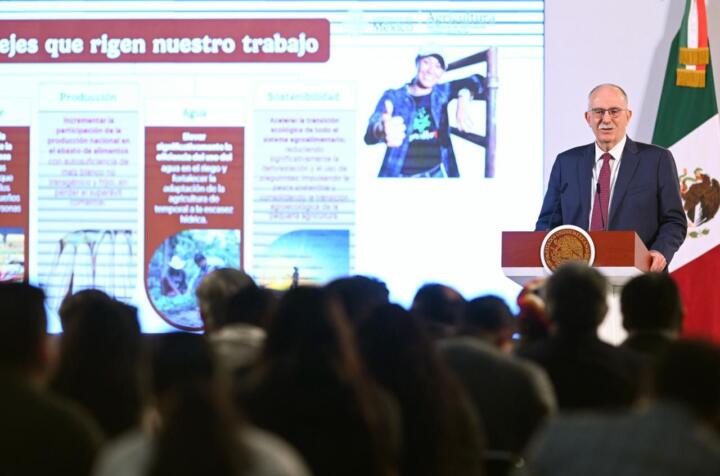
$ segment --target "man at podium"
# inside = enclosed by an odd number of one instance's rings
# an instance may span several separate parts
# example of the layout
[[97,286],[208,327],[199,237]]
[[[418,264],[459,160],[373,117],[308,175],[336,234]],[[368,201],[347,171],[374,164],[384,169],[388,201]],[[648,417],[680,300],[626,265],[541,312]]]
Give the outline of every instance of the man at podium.
[[626,128],[632,116],[626,92],[619,86],[612,84],[600,84],[590,91],[585,119],[595,136],[595,143],[573,148],[558,155],[554,163],[540,213],[535,227],[536,231],[547,230],[563,224],[571,224],[590,231],[603,230],[635,231],[648,249],[652,259],[649,271],[663,271],[686,237],[687,223],[682,203],[675,160],[669,150],[653,145],[632,141],[626,134]]

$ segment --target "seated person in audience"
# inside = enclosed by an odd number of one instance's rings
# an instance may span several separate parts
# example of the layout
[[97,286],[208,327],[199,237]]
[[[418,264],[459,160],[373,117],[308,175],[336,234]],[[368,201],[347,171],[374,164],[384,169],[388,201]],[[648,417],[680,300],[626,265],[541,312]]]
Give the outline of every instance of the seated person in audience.
[[621,345],[655,359],[673,342],[677,339],[682,325],[683,311],[681,300],[677,286],[669,274],[659,273],[645,273],[630,280],[622,289],[621,298],[622,324],[629,334],[627,338]]
[[[219,358],[223,370],[231,373],[249,366],[255,361],[262,347],[265,337],[265,332],[253,316],[253,310],[263,303],[262,299],[272,299],[256,287],[251,277],[241,270],[230,268],[221,268],[210,272],[200,283],[196,290],[198,305],[207,336]],[[237,297],[239,306],[230,304]]]
[[400,406],[403,429],[403,448],[400,467],[400,476],[484,475],[483,460],[484,444],[481,426],[465,391],[452,374],[415,317],[398,305],[388,304],[376,308],[372,315],[358,327],[358,339],[362,357],[371,376],[394,396]]
[[77,475],[81,476],[90,474],[94,458],[102,439],[101,432],[96,423],[79,407],[44,390],[43,384],[49,363],[44,294],[42,290],[24,283],[7,283],[0,283],[0,301],[3,306],[0,319],[0,474],[16,476]]
[[495,296],[484,296],[469,301],[456,337],[440,341],[439,346],[441,352],[467,390],[478,414],[483,422],[487,441],[489,465],[501,465],[503,460],[509,463],[519,458],[531,436],[543,421],[556,410],[556,401],[552,385],[545,371],[533,363],[516,357],[511,354],[514,344],[513,335],[517,328],[517,324],[510,310],[503,300]]
[[437,283],[429,283],[420,287],[414,297],[410,311],[416,316],[433,339],[439,339],[448,337],[454,334],[464,311],[465,299],[458,291],[448,286]]
[[282,437],[298,449],[315,476],[395,476],[398,429],[396,410],[390,397],[365,375],[357,351],[354,337],[339,302],[325,289],[299,286],[283,294],[268,328],[268,336],[259,362],[248,380],[248,387],[239,396],[239,405],[253,423]]
[[158,419],[154,431],[139,429],[120,438],[106,447],[99,457],[95,472],[95,476],[194,476],[198,475],[227,476],[309,476],[308,471],[294,450],[276,437],[246,425],[233,412],[228,394],[218,381],[215,362],[210,346],[202,336],[187,333],[164,334],[157,339],[152,358],[152,395]]
[[645,476],[673,476],[682,475],[707,476],[720,474],[720,348],[707,342],[697,341],[677,341],[670,344],[659,360],[655,373],[653,398],[647,407],[628,414],[609,415],[591,414],[558,417],[531,443],[524,474],[538,476],[613,476],[622,475]]
[[199,284],[196,290],[196,296],[200,313],[206,332],[211,333],[220,328],[227,322],[228,302],[238,291],[247,287],[257,287],[251,277],[241,270],[232,268],[220,268],[209,273]]
[[355,327],[360,324],[368,318],[375,308],[381,305],[389,303],[389,292],[385,283],[377,279],[369,277],[356,275],[348,277],[339,278],[327,284],[326,289],[336,296],[343,305],[345,313]]
[[560,410],[603,409],[627,408],[634,403],[639,393],[642,365],[641,357],[629,350],[607,344],[598,338],[597,330],[607,311],[607,280],[595,269],[575,261],[560,266],[546,282],[545,296],[548,314],[552,327],[550,337],[518,349],[518,355],[533,361],[545,369],[552,381]]
[[111,298],[103,292],[95,289],[88,289],[76,293],[63,299],[59,312],[64,331],[60,341],[59,363],[50,382],[50,388],[57,393],[82,405],[98,422],[108,438],[113,438],[139,424],[142,413],[141,381],[144,376],[144,360],[141,334],[135,308]]
[[260,357],[266,338],[266,329],[278,305],[278,297],[274,291],[264,288],[253,286],[246,286],[237,292],[229,301],[225,324],[208,336],[218,356],[226,367],[231,371],[236,381],[240,382],[251,369]]

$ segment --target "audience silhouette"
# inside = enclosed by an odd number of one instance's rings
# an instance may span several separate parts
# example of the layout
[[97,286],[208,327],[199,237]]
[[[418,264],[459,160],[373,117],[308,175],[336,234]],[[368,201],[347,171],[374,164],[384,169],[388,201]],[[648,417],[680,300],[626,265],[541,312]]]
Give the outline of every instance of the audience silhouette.
[[298,449],[309,465],[314,476],[357,475],[393,475],[396,449],[397,417],[387,396],[366,376],[356,349],[354,336],[340,304],[329,291],[299,285],[285,293],[269,326],[265,347],[254,374],[250,375],[248,387],[240,397],[241,405],[255,424],[284,438]]
[[140,424],[143,406],[142,381],[145,376],[145,360],[140,330],[135,308],[115,300],[99,290],[87,289],[63,299],[59,312],[64,331],[61,338],[58,364],[50,384],[52,390],[82,405],[98,422],[108,438],[113,438]]
[[58,311],[63,328],[56,357],[50,349],[43,290],[24,283],[0,283],[0,422],[0,474],[19,475],[64,474],[106,476],[177,476],[201,474],[244,476],[385,476],[635,475],[718,474],[720,463],[720,347],[710,342],[684,340],[681,336],[683,305],[671,275],[647,273],[628,281],[621,294],[621,308],[628,339],[619,347],[602,342],[596,332],[607,311],[608,282],[597,270],[577,262],[562,265],[548,279],[527,285],[519,294],[517,316],[499,296],[479,296],[467,301],[457,290],[436,282],[419,288],[409,310],[391,302],[386,284],[370,276],[338,278],[324,287],[299,285],[284,291],[264,289],[243,271],[229,268],[209,270],[195,289],[206,333],[141,334],[135,308],[92,288],[67,297]]
[[654,394],[651,404],[629,414],[611,415],[594,414],[562,416],[553,421],[539,436],[531,446],[525,470],[527,475],[588,476],[632,475],[636,476],[717,475],[720,470],[720,439],[718,435],[720,411],[720,348],[707,342],[693,341],[679,341],[668,346],[666,352],[660,357],[654,379]]
[[400,474],[404,476],[434,476],[453,474],[472,476],[482,474],[483,439],[479,423],[465,392],[455,379],[414,316],[396,304],[388,304],[376,308],[372,315],[358,327],[358,338],[362,356],[372,376],[395,397],[400,407],[403,430],[403,449],[400,464]]
[[456,290],[451,287],[438,283],[429,283],[420,287],[414,297],[411,307],[411,311],[420,321],[433,339],[439,339],[451,336],[455,333],[456,327],[461,320],[465,304],[465,298]]
[[679,335],[682,324],[683,311],[679,291],[676,284],[669,275],[661,273],[645,273],[634,278],[624,285],[621,295],[622,326],[628,331],[628,337],[621,345],[653,358],[657,358]]
[[92,418],[79,407],[44,390],[43,385],[49,366],[48,343],[46,328],[45,296],[42,290],[24,283],[6,283],[0,283],[0,300],[3,304],[0,314],[0,422],[0,474],[31,476],[44,476],[49,474],[88,475],[102,440],[101,431]]
[[208,342],[200,335],[186,333],[164,334],[154,341],[151,361],[152,374],[150,391],[156,418],[150,428],[139,428],[112,442],[99,457],[95,476],[187,476],[202,475],[225,476],[308,476],[309,472],[294,449],[273,435],[255,429],[242,420],[234,409],[229,395],[219,378],[214,355]]
[[440,350],[468,392],[477,412],[482,418],[486,434],[488,451],[486,457],[488,469],[492,474],[503,474],[503,467],[508,469],[521,459],[522,452],[530,438],[543,421],[556,411],[556,401],[553,389],[547,374],[539,366],[511,355],[514,345],[513,335],[516,328],[516,321],[506,303],[496,296],[484,296],[469,301],[463,318],[458,329],[458,335],[440,342]]
[[600,340],[596,330],[607,312],[607,281],[597,270],[580,263],[570,262],[559,267],[547,281],[545,293],[548,315],[552,325],[551,334],[548,338],[524,346],[517,351],[520,356],[534,361],[546,370],[554,386],[559,409],[564,410],[597,409],[613,409],[626,408],[633,404],[639,393],[642,364],[641,358],[630,350],[612,346]]

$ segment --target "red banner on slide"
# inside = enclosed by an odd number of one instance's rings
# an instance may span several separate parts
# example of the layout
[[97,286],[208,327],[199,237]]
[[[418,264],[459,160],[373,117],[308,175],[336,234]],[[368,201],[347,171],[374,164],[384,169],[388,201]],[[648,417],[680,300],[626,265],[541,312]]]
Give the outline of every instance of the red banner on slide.
[[151,255],[166,238],[186,229],[242,229],[243,219],[243,171],[244,127],[146,127],[145,243],[146,266]]
[[0,281],[28,279],[28,222],[29,164],[29,127],[0,127]]
[[14,20],[0,21],[0,63],[85,63],[108,62],[116,63],[155,62],[221,62],[327,62],[330,51],[330,27],[327,19],[284,19],[152,19],[94,20]]
[[146,290],[151,303],[161,317],[172,326],[183,330],[200,331],[203,327],[195,298],[196,287],[208,273],[217,268],[240,268],[243,219],[243,179],[244,129],[240,127],[147,127],[146,132],[145,236],[145,278]]

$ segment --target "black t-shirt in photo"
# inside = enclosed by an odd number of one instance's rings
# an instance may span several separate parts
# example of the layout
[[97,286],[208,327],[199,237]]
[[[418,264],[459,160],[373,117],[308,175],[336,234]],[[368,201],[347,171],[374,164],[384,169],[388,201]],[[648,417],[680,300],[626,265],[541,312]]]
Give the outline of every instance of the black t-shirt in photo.
[[440,147],[437,127],[431,113],[431,95],[413,96],[416,108],[412,121],[408,128],[408,134],[409,146],[402,170],[402,175],[413,175],[429,171],[440,165]]

